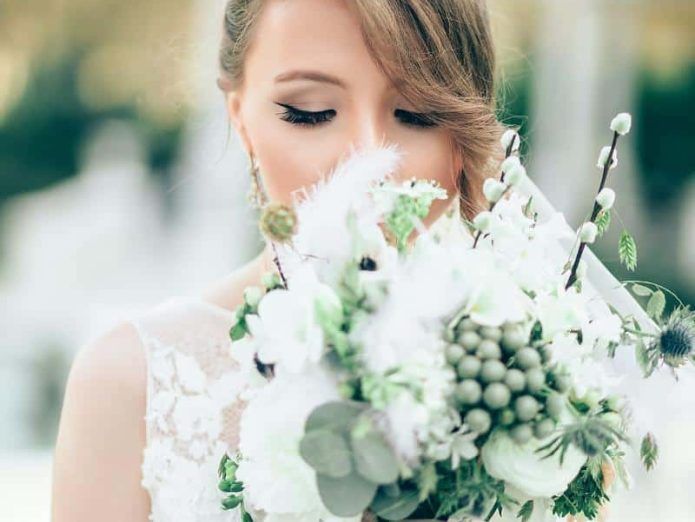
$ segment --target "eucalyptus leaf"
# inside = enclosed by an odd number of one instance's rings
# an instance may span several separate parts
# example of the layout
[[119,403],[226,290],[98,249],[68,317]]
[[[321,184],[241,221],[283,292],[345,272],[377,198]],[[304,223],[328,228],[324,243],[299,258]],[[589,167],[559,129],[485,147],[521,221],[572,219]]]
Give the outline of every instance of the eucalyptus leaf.
[[367,407],[364,403],[360,403],[355,401],[332,401],[319,406],[311,412],[305,424],[305,432],[322,429],[341,431],[347,430],[350,425]]
[[377,484],[388,484],[396,481],[399,473],[398,461],[392,449],[385,439],[384,435],[372,427],[368,429],[353,429],[350,440],[357,471],[365,478]]
[[380,518],[391,521],[396,521],[404,519],[415,511],[420,503],[418,489],[412,488],[401,491],[400,495],[396,497],[390,496],[387,492],[380,488],[370,507]]
[[652,318],[657,320],[660,319],[664,311],[666,303],[665,294],[660,290],[653,293],[649,300],[647,304],[646,311]]
[[371,503],[375,495],[377,489],[377,485],[365,479],[355,472],[341,478],[334,478],[321,474],[317,474],[317,484],[320,496],[323,503],[330,512],[339,517],[348,517],[355,516],[363,512]]
[[636,283],[635,283],[631,285],[632,292],[636,295],[644,297],[650,296],[653,293],[651,289],[643,285]]
[[308,432],[304,435],[300,442],[300,453],[303,459],[317,472],[335,478],[346,477],[352,470],[352,461],[349,448],[347,442],[343,436],[331,430],[322,429]]

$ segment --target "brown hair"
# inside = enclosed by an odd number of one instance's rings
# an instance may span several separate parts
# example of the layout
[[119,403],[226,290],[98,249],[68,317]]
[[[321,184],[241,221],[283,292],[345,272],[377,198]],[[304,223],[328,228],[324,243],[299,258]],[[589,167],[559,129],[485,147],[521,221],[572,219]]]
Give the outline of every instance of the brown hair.
[[[495,54],[487,8],[484,0],[354,0],[350,2],[360,19],[363,36],[375,61],[404,97],[433,122],[450,132],[453,147],[461,156],[462,170],[457,179],[461,215],[469,220],[483,208],[482,184],[485,178],[494,174],[504,155],[499,141],[504,128],[496,118],[495,73]],[[223,90],[229,90],[243,83],[243,62],[264,0],[229,0],[226,7],[223,36],[220,52],[221,77],[218,83]]]

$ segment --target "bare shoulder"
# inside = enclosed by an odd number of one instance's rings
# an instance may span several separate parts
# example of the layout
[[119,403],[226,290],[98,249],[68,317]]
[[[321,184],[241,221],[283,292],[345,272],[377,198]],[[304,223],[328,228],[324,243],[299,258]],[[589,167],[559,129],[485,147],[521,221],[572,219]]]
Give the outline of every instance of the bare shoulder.
[[146,359],[138,332],[132,322],[124,321],[113,326],[81,348],[73,361],[67,381],[54,457],[52,513],[54,521],[111,520],[146,520],[149,509],[149,497],[141,485],[141,458],[145,443],[146,373]]
[[[259,285],[261,282],[263,271],[268,269],[267,260],[263,259],[255,258],[232,272],[220,280],[216,281],[205,290],[202,295],[203,299],[215,305],[229,310],[233,310],[238,306],[243,303],[243,292],[246,287],[253,285]],[[266,265],[262,264],[265,261]]]

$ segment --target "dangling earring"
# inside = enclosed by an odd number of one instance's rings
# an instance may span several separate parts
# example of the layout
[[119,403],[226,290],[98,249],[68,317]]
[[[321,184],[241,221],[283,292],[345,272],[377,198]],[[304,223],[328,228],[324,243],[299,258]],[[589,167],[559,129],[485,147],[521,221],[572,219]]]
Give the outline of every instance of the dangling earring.
[[250,156],[250,163],[251,165],[250,170],[251,180],[250,189],[247,195],[247,199],[252,206],[258,209],[262,208],[267,200],[261,179],[259,165],[255,157]]

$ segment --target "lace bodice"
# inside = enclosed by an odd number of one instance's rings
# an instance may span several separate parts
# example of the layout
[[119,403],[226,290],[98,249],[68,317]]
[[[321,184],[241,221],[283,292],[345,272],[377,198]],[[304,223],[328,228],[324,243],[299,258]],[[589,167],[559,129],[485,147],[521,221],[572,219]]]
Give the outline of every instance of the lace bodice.
[[220,502],[224,495],[217,488],[217,467],[224,452],[234,453],[238,440],[238,421],[242,408],[237,399],[241,379],[236,378],[237,365],[230,355],[231,341],[228,333],[234,318],[233,312],[194,297],[175,296],[133,317],[131,321],[138,331],[146,353],[147,364],[146,441],[142,463],[142,484],[150,493],[151,509],[149,520],[156,522],[226,522],[238,520],[238,514],[221,510]]

